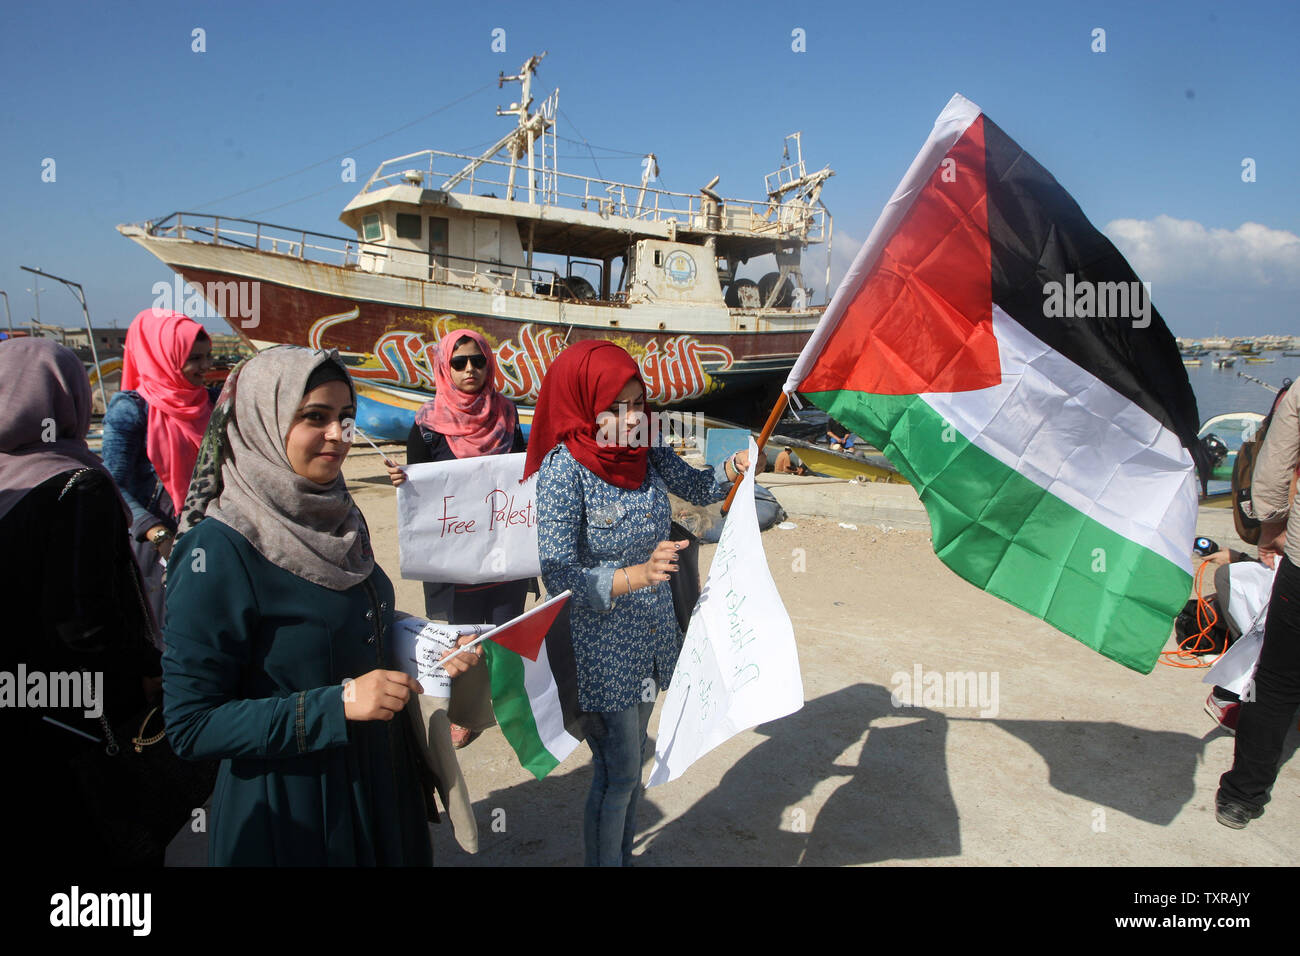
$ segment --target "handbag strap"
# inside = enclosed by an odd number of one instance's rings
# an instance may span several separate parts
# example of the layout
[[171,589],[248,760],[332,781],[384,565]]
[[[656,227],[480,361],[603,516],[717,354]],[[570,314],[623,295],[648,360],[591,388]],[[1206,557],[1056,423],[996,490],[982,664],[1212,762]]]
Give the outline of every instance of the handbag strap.
[[131,741],[137,754],[141,753],[144,747],[153,745],[163,740],[166,735],[165,727],[156,734],[150,737],[144,737],[145,730],[149,722],[158,711],[158,707],[152,707],[144,718],[137,734]]
[[82,476],[93,470],[88,467],[83,467],[72,474],[59,494],[57,500],[61,501],[63,498],[79,479]]
[[[156,706],[148,711],[142,721],[138,732],[131,740],[135,753],[142,753],[145,746],[155,745],[164,739],[166,735],[165,728],[152,736],[146,737],[145,732],[150,720],[159,712]],[[116,738],[106,717],[101,714],[99,722],[105,735],[106,745],[105,750],[108,756],[115,756],[121,751]]]

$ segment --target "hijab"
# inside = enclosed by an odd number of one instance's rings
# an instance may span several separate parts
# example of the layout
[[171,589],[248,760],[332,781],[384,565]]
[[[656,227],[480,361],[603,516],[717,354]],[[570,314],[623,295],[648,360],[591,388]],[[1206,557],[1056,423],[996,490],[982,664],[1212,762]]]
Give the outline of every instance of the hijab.
[[[434,368],[436,391],[435,399],[421,408],[417,418],[419,424],[446,437],[452,451],[457,458],[465,458],[508,453],[513,446],[518,417],[514,404],[497,390],[495,383],[497,364],[495,354],[480,333],[461,328],[443,336],[438,343]],[[466,338],[474,342],[487,359],[485,385],[476,393],[464,393],[453,384],[450,362],[454,351]]]
[[[347,491],[341,472],[330,484],[319,484],[294,472],[285,450],[286,438],[310,381],[340,378],[353,388],[336,351],[315,350],[277,345],[242,362],[227,379],[199,451],[189,496],[179,517],[182,535],[205,517],[215,518],[238,532],[271,563],[313,583],[341,592],[366,580],[375,566],[366,522]],[[335,364],[340,374],[316,375],[317,370],[327,363]]]
[[634,379],[645,388],[636,362],[623,348],[604,340],[585,340],[569,346],[560,353],[544,378],[531,426],[524,478],[536,472],[551,449],[563,441],[574,458],[603,480],[620,488],[637,489],[644,483],[649,448],[602,444],[597,441],[597,414],[607,409],[630,380]]
[[70,349],[43,338],[25,337],[0,343],[0,429],[0,519],[15,507],[30,490],[56,475],[82,468],[95,468],[108,474],[100,459],[86,445],[92,404],[90,383],[82,363]]
[[200,444],[211,413],[211,403],[207,390],[186,380],[181,371],[203,329],[200,324],[179,313],[150,308],[138,314],[127,333],[121,382],[121,389],[138,391],[148,405],[146,453],[175,508],[185,499]]

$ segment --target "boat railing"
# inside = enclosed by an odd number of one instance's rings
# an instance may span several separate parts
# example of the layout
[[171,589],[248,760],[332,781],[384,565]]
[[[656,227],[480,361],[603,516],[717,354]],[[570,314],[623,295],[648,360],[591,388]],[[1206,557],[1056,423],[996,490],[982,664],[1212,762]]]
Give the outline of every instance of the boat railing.
[[[385,161],[363,186],[362,193],[402,184],[418,184],[425,188],[459,192],[484,196],[483,189],[503,191],[489,196],[547,206],[594,211],[602,217],[652,223],[676,222],[681,229],[739,233],[812,242],[825,240],[826,209],[797,201],[723,199],[720,204],[708,202],[699,194],[684,193],[538,168],[530,190],[528,169],[508,162],[434,150],[425,150]],[[473,164],[467,173],[461,164]]]
[[[561,301],[584,301],[590,304],[612,304],[607,300],[584,299],[572,291],[566,279],[553,269],[437,253],[422,272],[414,274],[413,250],[375,242],[360,243],[355,237],[344,237],[257,221],[192,212],[174,212],[164,217],[139,224],[152,237],[179,239],[274,254],[348,268],[476,288]],[[549,285],[549,292],[539,293],[536,287]]]

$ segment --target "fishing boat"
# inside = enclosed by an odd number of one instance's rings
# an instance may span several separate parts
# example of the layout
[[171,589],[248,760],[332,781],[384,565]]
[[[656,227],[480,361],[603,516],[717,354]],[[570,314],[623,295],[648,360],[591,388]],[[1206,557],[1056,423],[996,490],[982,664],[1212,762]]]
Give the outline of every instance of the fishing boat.
[[1247,364],[1269,364],[1274,363],[1277,359],[1256,355],[1251,355],[1244,357]]
[[[357,381],[430,395],[434,387],[432,352],[442,334],[462,326],[482,332],[498,357],[498,389],[517,402],[535,402],[545,372],[563,347],[585,338],[609,339],[625,347],[639,363],[651,403],[666,407],[765,408],[826,307],[812,304],[803,271],[805,253],[817,243],[825,246],[828,284],[832,219],[820,195],[832,169],[807,170],[799,132],[787,137],[782,165],[765,179],[765,199],[727,199],[715,191],[717,176],[692,194],[657,189],[658,159],[646,155],[639,184],[562,173],[557,166],[558,89],[536,102],[532,90],[542,53],[499,82],[520,83],[520,101],[496,112],[517,119],[513,129],[478,156],[428,149],[383,161],[339,216],[354,234],[340,236],[205,213],[179,212],[117,229],[164,262],[206,299],[253,348],[283,343],[340,349]],[[753,259],[773,264],[757,281],[739,273]]]
[[1183,357],[1182,362],[1185,367],[1201,367],[1204,361],[1200,358],[1195,358]]
[[1234,356],[1229,355],[1227,356],[1222,356],[1214,359],[1213,362],[1214,367],[1221,369],[1230,368],[1234,366],[1236,360]]
[[812,473],[828,477],[903,484],[908,483],[887,458],[874,448],[864,445],[857,446],[858,450],[847,452],[775,432],[769,438],[766,448],[769,459],[774,459],[782,447],[789,447],[809,469]]

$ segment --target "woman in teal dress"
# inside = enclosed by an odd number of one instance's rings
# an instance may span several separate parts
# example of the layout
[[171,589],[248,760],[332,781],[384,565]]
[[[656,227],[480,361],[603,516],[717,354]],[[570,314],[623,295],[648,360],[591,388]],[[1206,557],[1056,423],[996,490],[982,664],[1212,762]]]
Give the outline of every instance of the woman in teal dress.
[[[373,560],[367,527],[346,489],[340,470],[350,446],[356,401],[350,380],[335,353],[279,346],[256,355],[230,376],[202,445],[169,567],[164,687],[166,726],[173,749],[184,758],[222,758],[209,830],[210,862],[215,865],[430,865],[432,854],[427,825],[431,793],[409,719],[397,719],[420,685],[396,668],[391,641],[395,597],[390,581]],[[477,658],[470,651],[447,664],[455,674]]]

